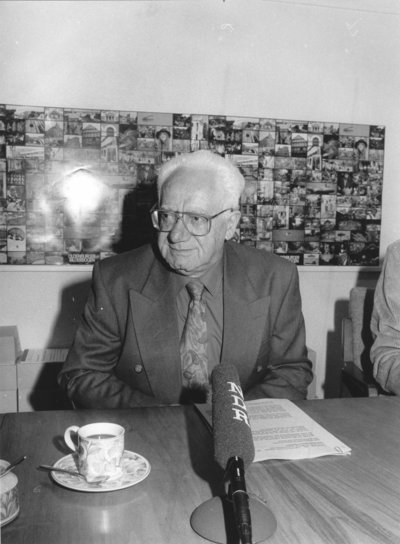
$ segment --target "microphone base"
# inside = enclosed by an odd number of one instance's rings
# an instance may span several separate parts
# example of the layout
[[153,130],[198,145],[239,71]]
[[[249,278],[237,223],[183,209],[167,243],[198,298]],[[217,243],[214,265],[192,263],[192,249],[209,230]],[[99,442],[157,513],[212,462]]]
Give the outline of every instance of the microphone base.
[[[240,540],[236,528],[232,501],[226,496],[221,497],[217,496],[210,499],[199,505],[192,514],[190,521],[192,529],[198,534],[209,541],[219,544],[240,544]],[[249,494],[249,504],[252,526],[252,538],[253,544],[256,544],[267,539],[276,531],[277,523],[275,516],[265,504],[259,499]]]

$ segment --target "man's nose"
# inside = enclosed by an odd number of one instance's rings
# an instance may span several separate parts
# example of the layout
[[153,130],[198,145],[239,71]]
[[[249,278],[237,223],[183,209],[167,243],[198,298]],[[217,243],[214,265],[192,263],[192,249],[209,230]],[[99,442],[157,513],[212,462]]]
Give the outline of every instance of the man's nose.
[[174,226],[170,232],[169,233],[169,238],[171,242],[175,243],[188,240],[191,235],[190,234],[184,225],[182,217],[178,216]]

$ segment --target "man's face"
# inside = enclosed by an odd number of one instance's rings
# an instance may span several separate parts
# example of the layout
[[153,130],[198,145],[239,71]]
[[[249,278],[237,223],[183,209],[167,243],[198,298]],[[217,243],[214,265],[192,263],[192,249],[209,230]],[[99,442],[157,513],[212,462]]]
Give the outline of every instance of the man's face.
[[[163,257],[172,268],[180,274],[198,278],[222,258],[224,240],[229,238],[233,235],[240,213],[228,211],[212,220],[210,232],[206,235],[200,237],[190,234],[181,220],[178,220],[170,232],[159,232],[158,239],[158,246]],[[214,215],[229,206],[224,201],[224,192],[219,187],[215,174],[210,170],[195,170],[180,166],[163,185],[160,197],[160,208],[170,211],[195,213],[203,215]]]

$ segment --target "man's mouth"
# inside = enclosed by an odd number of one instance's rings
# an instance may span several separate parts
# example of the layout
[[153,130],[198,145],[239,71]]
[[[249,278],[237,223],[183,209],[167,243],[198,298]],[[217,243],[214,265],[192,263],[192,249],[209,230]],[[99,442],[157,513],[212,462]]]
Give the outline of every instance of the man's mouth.
[[169,249],[174,252],[183,253],[189,252],[193,251],[193,248],[186,248],[178,247],[171,245],[169,245]]

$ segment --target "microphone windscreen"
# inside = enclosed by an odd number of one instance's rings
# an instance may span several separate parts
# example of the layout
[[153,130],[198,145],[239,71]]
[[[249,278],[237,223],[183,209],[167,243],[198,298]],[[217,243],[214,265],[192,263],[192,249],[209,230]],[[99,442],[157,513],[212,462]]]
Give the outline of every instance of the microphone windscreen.
[[212,373],[212,413],[215,461],[225,470],[229,459],[236,456],[242,459],[245,468],[253,461],[255,453],[252,434],[236,367],[230,364],[221,363],[215,367]]

